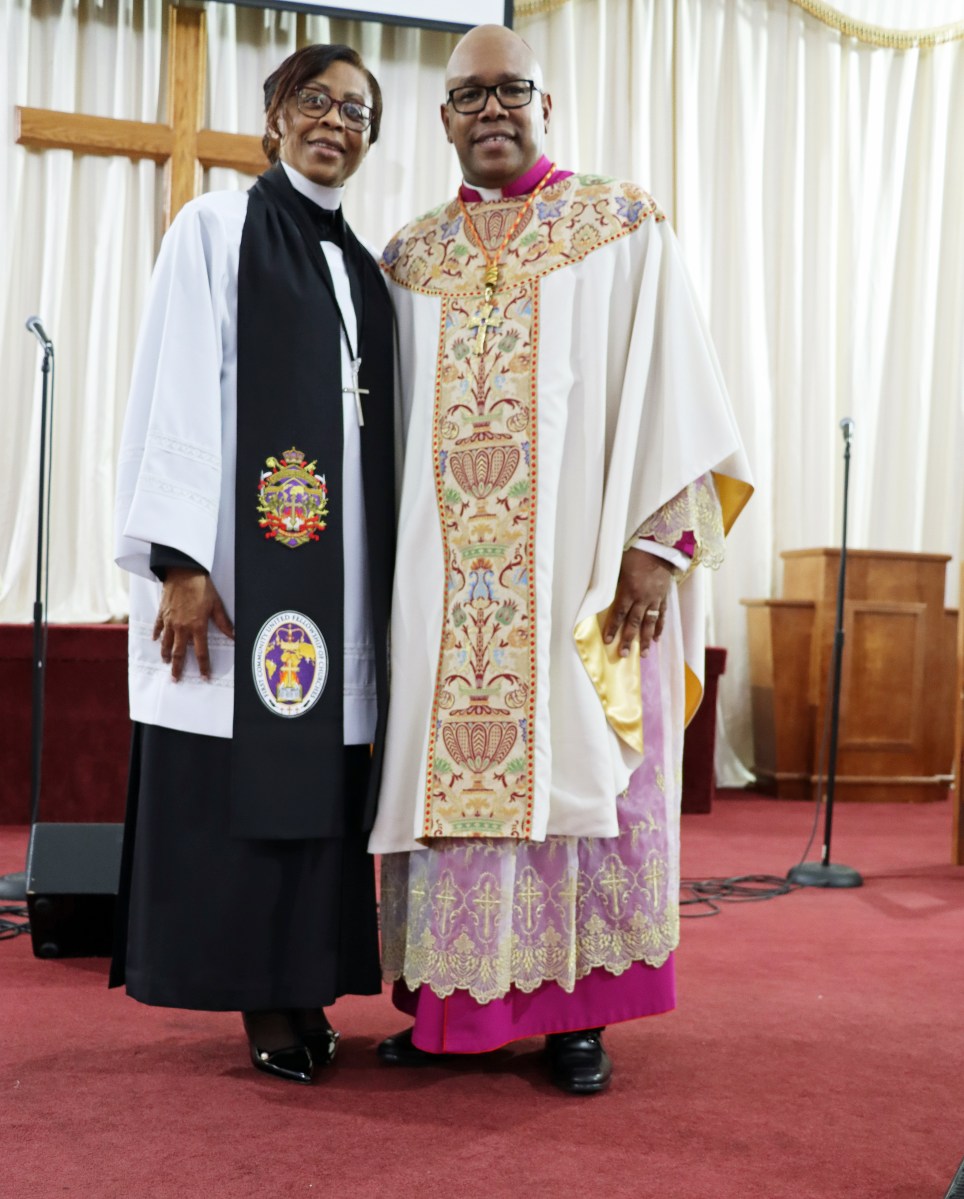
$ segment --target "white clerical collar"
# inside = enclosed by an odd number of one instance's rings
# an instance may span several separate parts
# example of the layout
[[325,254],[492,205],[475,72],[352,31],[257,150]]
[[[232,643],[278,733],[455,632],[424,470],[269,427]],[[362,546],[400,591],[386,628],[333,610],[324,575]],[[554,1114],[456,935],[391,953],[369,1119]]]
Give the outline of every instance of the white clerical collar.
[[329,211],[336,211],[341,205],[344,187],[330,187],[316,183],[309,179],[281,159],[281,164],[291,184],[298,192],[314,202],[320,207]]
[[471,189],[478,193],[484,201],[502,200],[503,196],[502,188],[491,189],[482,187],[474,184],[469,184],[463,180],[463,186]]

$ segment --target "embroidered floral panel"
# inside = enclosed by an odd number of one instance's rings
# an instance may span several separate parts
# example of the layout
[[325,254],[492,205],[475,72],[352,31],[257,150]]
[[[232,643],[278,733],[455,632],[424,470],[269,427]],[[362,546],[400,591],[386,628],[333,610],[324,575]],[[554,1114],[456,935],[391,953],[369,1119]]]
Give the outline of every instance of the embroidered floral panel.
[[[520,222],[499,263],[499,277],[494,296],[484,295],[485,259],[455,200],[410,226],[385,251],[383,267],[396,282],[410,290],[442,296],[433,423],[435,485],[443,548],[445,604],[427,757],[427,783],[422,831],[423,838],[529,838],[532,830],[537,604],[535,569],[537,470],[537,379],[540,278],[629,233],[647,219],[663,220],[653,200],[637,187],[588,176],[574,176],[546,188]],[[523,197],[474,205],[471,214],[476,233],[493,256],[526,203]]]

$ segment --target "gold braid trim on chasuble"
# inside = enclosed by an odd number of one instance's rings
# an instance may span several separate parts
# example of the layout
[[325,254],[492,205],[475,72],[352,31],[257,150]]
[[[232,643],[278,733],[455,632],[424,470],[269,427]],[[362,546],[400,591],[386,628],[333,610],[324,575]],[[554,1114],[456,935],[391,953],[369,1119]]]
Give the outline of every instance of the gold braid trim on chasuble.
[[[537,377],[540,279],[638,228],[648,218],[665,219],[653,200],[637,185],[581,174],[547,186],[521,220],[499,263],[499,280],[493,295],[485,289],[486,260],[454,199],[406,228],[385,250],[382,267],[394,282],[411,291],[442,298],[432,432],[435,485],[446,575],[443,624],[430,729],[422,838],[531,838],[533,814],[536,689],[535,498],[537,494]],[[491,254],[501,245],[528,196],[472,204],[474,230]]]

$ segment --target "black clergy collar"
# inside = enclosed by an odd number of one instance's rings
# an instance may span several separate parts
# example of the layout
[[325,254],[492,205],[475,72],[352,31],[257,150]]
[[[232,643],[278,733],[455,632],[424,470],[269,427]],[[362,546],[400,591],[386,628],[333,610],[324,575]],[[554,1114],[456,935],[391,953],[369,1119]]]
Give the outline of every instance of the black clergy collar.
[[344,186],[336,188],[317,184],[288,164],[281,161],[280,165],[302,209],[308,217],[319,240],[330,241],[338,245],[344,251],[346,243],[344,218],[341,203]]
[[333,242],[344,250],[346,242],[345,233],[345,222],[342,207],[332,210],[325,209],[297,189],[292,189],[299,203],[309,220],[319,240]]

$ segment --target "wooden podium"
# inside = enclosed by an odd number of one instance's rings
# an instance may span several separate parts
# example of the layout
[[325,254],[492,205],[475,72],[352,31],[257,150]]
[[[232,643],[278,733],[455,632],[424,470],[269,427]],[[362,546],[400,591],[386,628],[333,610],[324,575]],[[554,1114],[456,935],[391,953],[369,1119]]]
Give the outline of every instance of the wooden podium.
[[[946,798],[954,758],[957,615],[944,610],[945,572],[949,556],[861,550],[848,551],[844,620],[844,643],[836,785],[840,800],[916,802]],[[747,601],[755,760],[754,767],[761,787],[787,799],[813,797],[830,703],[829,680],[835,624],[840,552],[837,548],[784,551],[784,599]]]

